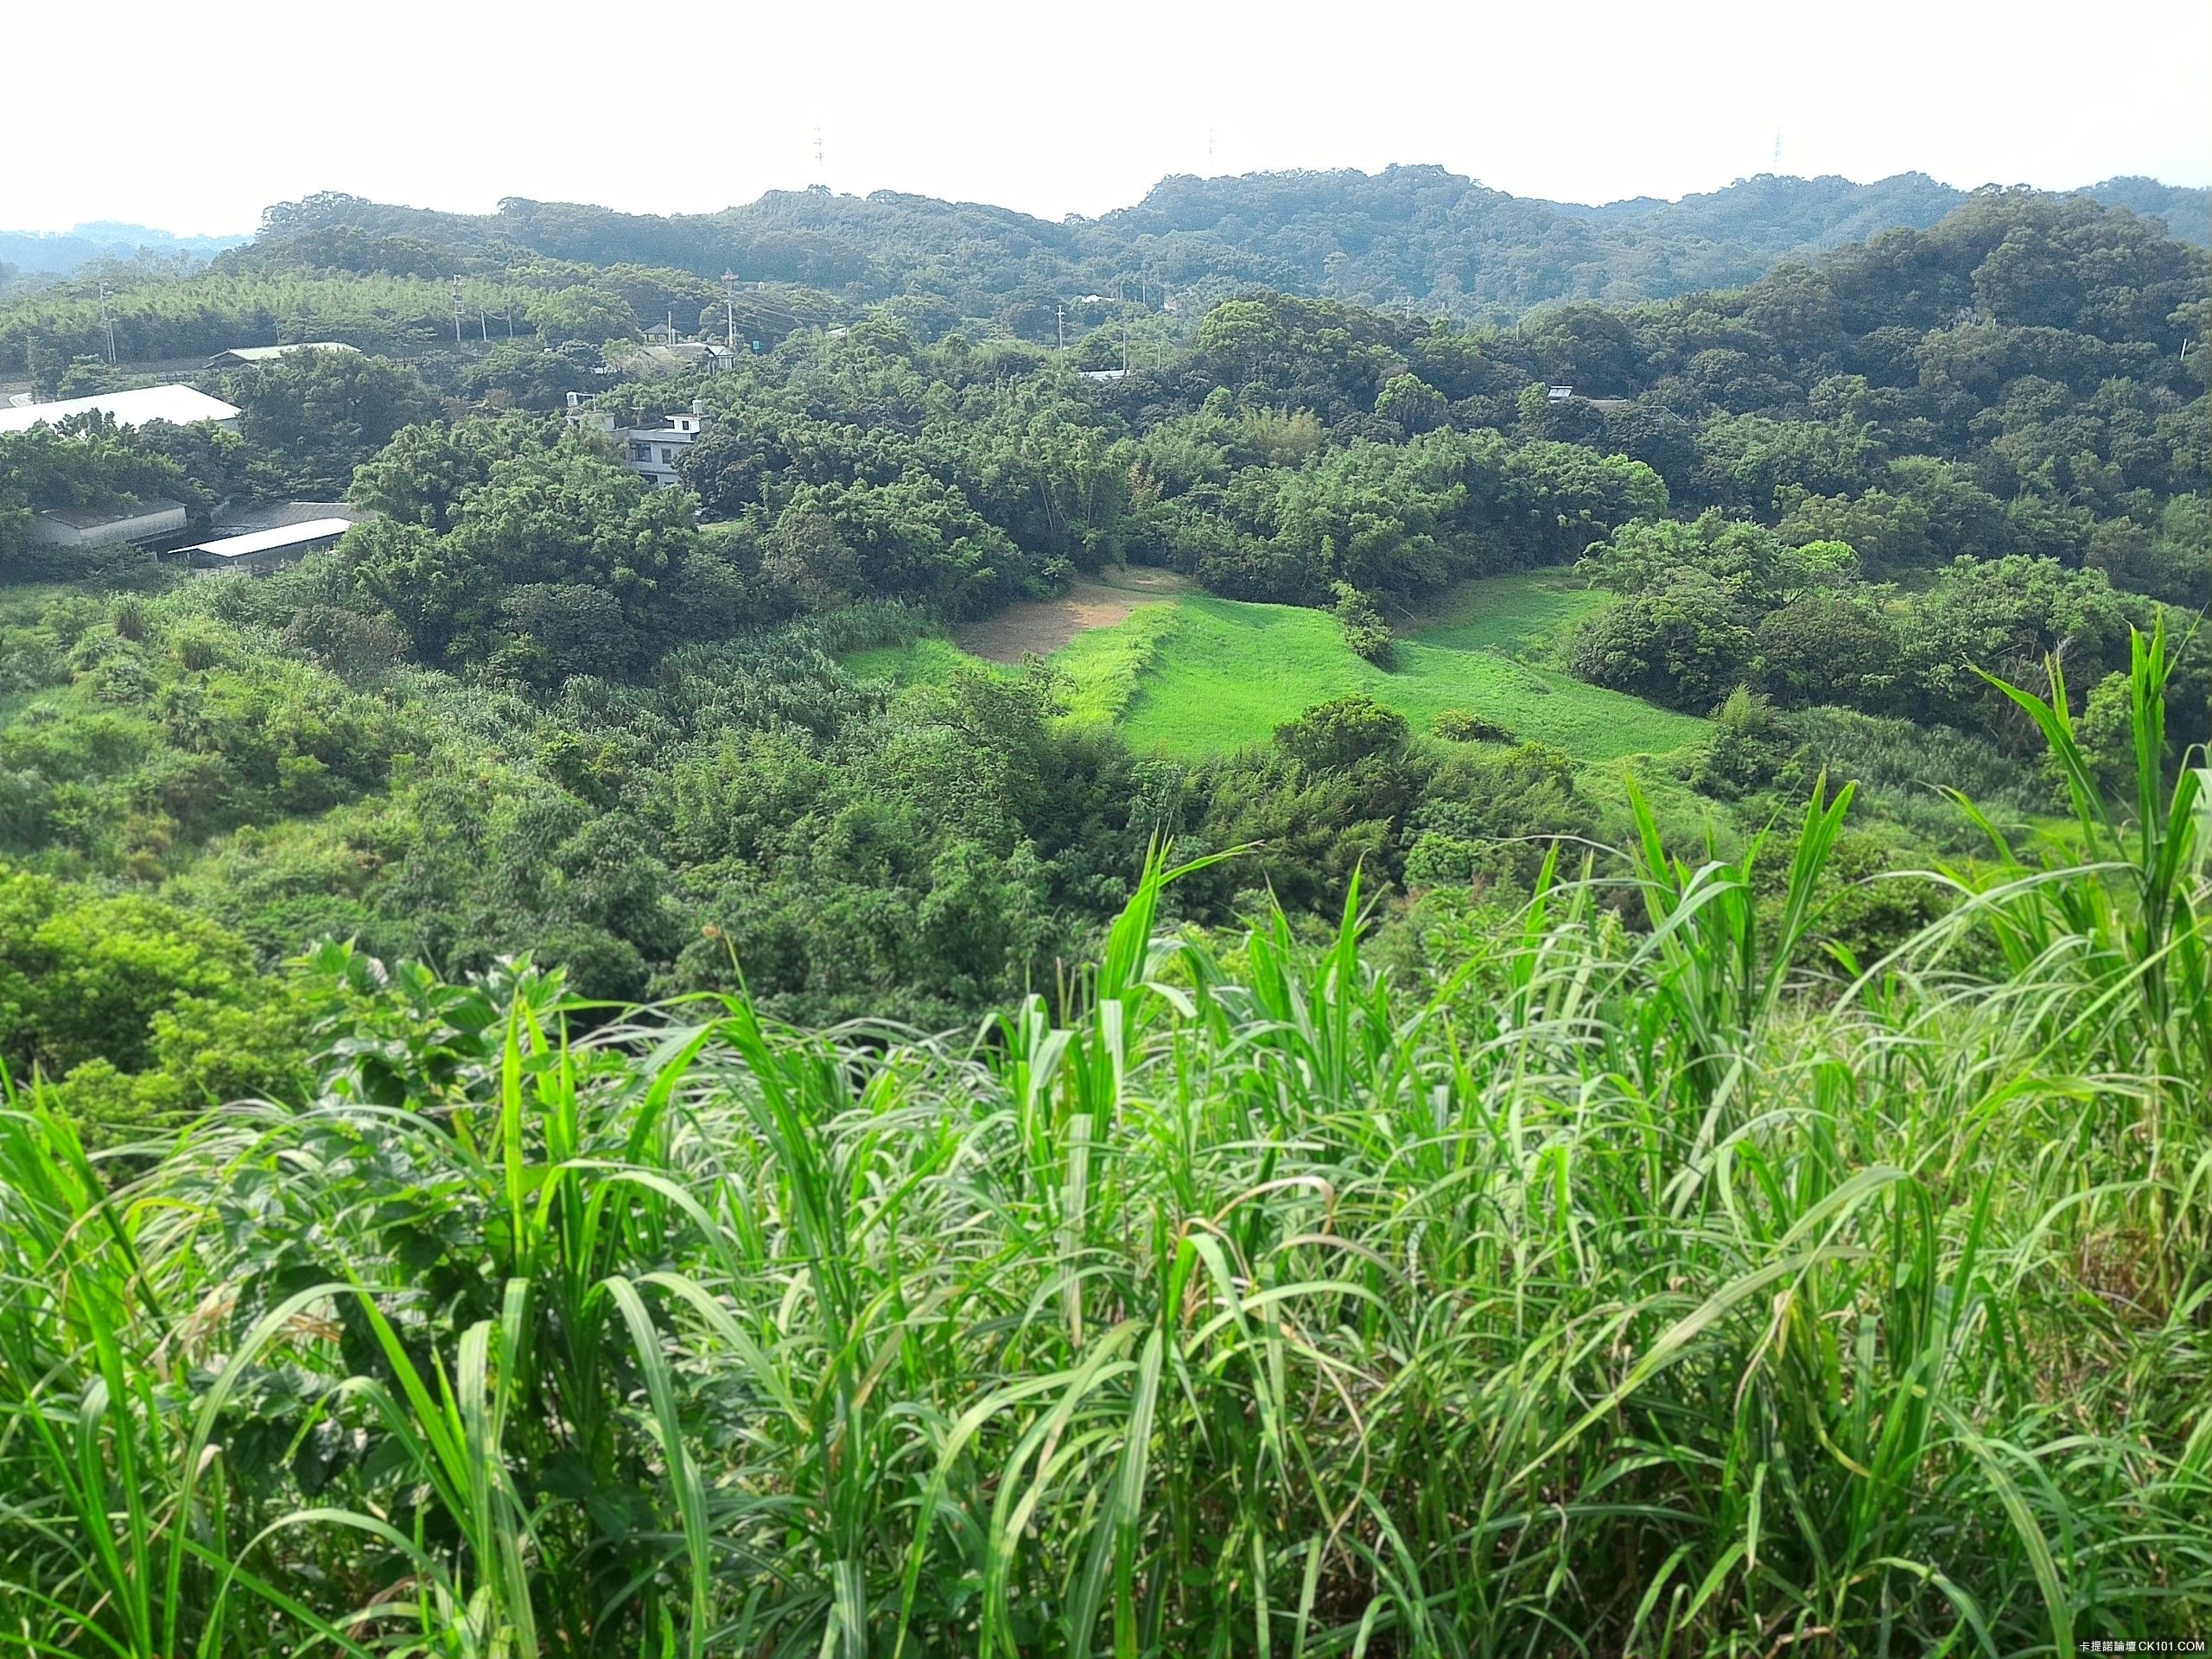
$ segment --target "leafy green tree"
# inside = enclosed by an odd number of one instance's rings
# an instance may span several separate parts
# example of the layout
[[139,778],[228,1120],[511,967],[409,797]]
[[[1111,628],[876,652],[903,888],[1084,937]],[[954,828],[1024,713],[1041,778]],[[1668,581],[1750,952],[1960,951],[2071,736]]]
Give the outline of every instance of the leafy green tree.
[[249,450],[248,478],[261,493],[332,499],[344,495],[356,467],[384,447],[403,427],[429,418],[435,406],[418,376],[404,366],[357,352],[306,349],[232,371],[220,380],[224,395],[240,408],[239,432]]
[[1708,712],[1745,676],[1751,664],[1754,636],[1749,608],[1727,582],[1706,569],[1678,569],[1660,584],[1638,589],[1583,626],[1570,645],[1573,671],[1587,681],[1693,712]]
[[556,435],[549,426],[518,416],[503,419],[416,423],[400,429],[376,454],[356,469],[348,494],[354,503],[387,518],[442,533],[452,528],[463,499],[486,483],[498,463],[550,447]]
[[1918,502],[1873,488],[1856,497],[1801,495],[1790,504],[1776,528],[1782,538],[1795,544],[1825,542],[1848,543],[1869,563],[1878,566],[1904,566],[1924,563],[1931,550],[1929,514]]
[[496,343],[480,357],[468,361],[460,381],[467,394],[483,400],[488,407],[544,410],[560,408],[567,393],[594,391],[597,383],[589,367],[571,356],[534,344]]
[[1263,301],[1243,299],[1224,302],[1211,308],[1201,321],[1196,336],[1196,347],[1213,373],[1226,378],[1233,376],[1236,384],[1260,381],[1284,348],[1283,332],[1272,308]]
[[0,865],[0,1062],[20,1085],[37,1073],[62,1086],[63,1101],[97,1141],[124,1138],[156,1124],[165,1114],[254,1094],[283,1094],[302,1082],[306,1033],[305,1012],[283,983],[257,975],[242,939],[201,917],[146,897],[97,895],[81,887]]
[[86,354],[74,357],[56,383],[55,392],[60,398],[67,399],[93,395],[114,390],[116,378],[104,359],[96,355]]
[[1835,702],[1877,713],[1901,705],[1909,694],[1899,659],[1897,630],[1878,601],[1862,593],[1815,590],[1802,593],[1758,618],[1751,644],[1751,663],[1759,691],[1787,708]]
[[626,630],[645,629],[659,613],[670,587],[699,541],[691,499],[684,491],[656,491],[632,472],[575,446],[564,445],[494,462],[483,484],[462,495],[442,537],[423,524],[379,519],[354,527],[340,547],[341,563],[359,593],[392,615],[421,658],[434,664],[483,659],[512,634],[499,609],[506,589],[528,586],[596,588],[612,598],[615,613],[577,601],[530,601],[524,612],[560,635],[563,652],[601,629],[583,617],[618,615]]
[[734,516],[748,506],[762,504],[774,472],[789,462],[789,456],[764,435],[723,424],[714,429],[687,448],[677,460],[678,471],[685,486],[697,496],[705,510],[721,516]]
[[575,283],[536,297],[530,302],[524,315],[541,339],[550,342],[581,341],[594,346],[618,340],[634,340],[639,335],[639,323],[631,305],[620,296],[589,284]]
[[1403,877],[1408,888],[1438,886],[1526,885],[1557,841],[1586,833],[1592,807],[1576,792],[1574,765],[1569,755],[1544,745],[1522,742],[1505,750],[1461,748],[1446,757],[1408,817],[1402,837],[1408,843]]
[[1713,733],[1696,764],[1695,779],[1700,788],[1725,798],[1737,798],[1776,782],[1796,746],[1794,734],[1767,698],[1746,687],[1738,687],[1713,713]]
[[1445,423],[1447,415],[1447,404],[1442,394],[1410,372],[1396,375],[1384,385],[1375,403],[1375,412],[1379,417],[1397,423],[1408,434],[1422,434]]
[[1955,725],[1984,725],[1989,731],[2027,738],[2011,720],[2011,706],[1988,687],[1983,672],[2024,684],[2037,681],[2046,658],[2060,653],[2075,683],[2094,685],[2124,661],[2129,628],[2126,611],[2102,573],[2066,569],[2053,560],[2016,556],[1993,561],[1955,560],[1911,611],[1902,643],[1902,654],[1919,700],[1918,716]]
[[1402,753],[1410,734],[1404,717],[1364,694],[1354,694],[1307,709],[1298,718],[1276,728],[1274,743],[1294,760],[1313,772],[1343,771],[1370,759],[1392,759]]
[[1395,664],[1395,646],[1391,629],[1370,599],[1346,582],[1339,582],[1332,585],[1336,599],[1334,612],[1348,645],[1358,655],[1380,667],[1389,669]]
[[1255,849],[1250,864],[1217,868],[1192,886],[1192,902],[1217,914],[1230,909],[1239,887],[1257,878],[1300,908],[1323,908],[1339,899],[1356,871],[1363,871],[1370,889],[1396,880],[1402,869],[1402,828],[1429,774],[1428,762],[1412,748],[1404,718],[1362,694],[1317,705],[1277,728],[1272,744],[1224,760],[1208,771],[1200,785],[1208,804],[1200,837],[1217,849]]

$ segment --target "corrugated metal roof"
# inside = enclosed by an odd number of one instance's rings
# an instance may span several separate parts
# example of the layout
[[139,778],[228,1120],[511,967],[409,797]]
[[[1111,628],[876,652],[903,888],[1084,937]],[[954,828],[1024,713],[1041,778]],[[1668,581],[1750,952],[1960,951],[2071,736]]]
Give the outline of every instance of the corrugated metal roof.
[[208,359],[211,367],[228,358],[250,362],[276,359],[294,352],[307,350],[334,351],[358,354],[359,348],[346,343],[335,341],[308,341],[291,344],[230,348]]
[[56,426],[72,416],[95,409],[110,416],[121,427],[132,427],[158,419],[181,424],[235,420],[240,413],[238,408],[181,385],[170,385],[0,410],[0,432],[22,432],[41,423]]
[[183,553],[203,554],[218,558],[232,559],[280,550],[306,543],[334,537],[351,528],[353,521],[344,518],[323,518],[190,545],[179,550]]
[[38,516],[79,529],[88,529],[107,524],[128,522],[144,518],[156,518],[186,512],[183,504],[162,498],[152,498],[138,505],[113,509],[72,508],[48,510]]
[[369,514],[342,501],[288,500],[226,508],[217,515],[211,526],[211,540],[288,526],[322,518],[345,518],[356,523]]

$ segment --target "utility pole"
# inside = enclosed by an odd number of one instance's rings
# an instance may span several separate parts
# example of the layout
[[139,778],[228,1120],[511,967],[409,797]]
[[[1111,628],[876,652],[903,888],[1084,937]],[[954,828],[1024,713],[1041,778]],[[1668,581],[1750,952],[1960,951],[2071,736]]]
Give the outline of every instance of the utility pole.
[[721,279],[725,300],[726,317],[726,347],[734,353],[734,285],[736,279],[734,271],[726,270]]
[[463,302],[461,277],[457,274],[453,280],[453,312],[455,343],[458,347],[462,342]]
[[1058,337],[1058,353],[1064,357],[1065,349],[1065,304],[1056,306],[1056,316]]
[[117,365],[118,358],[112,320],[109,307],[109,290],[106,283],[103,281],[99,285],[99,298],[101,319],[105,334],[107,347],[107,359],[111,369]]
[[1126,376],[1130,368],[1130,340],[1128,324],[1125,319],[1123,328],[1122,373]]
[[480,302],[480,323],[482,342],[488,346],[488,312]]

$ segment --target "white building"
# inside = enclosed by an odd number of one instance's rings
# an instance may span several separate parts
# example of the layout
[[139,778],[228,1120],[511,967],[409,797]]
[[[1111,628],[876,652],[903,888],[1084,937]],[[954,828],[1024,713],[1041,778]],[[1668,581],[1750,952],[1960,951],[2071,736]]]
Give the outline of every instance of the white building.
[[163,557],[185,563],[198,575],[244,573],[264,575],[308,553],[332,546],[353,526],[353,519],[332,517],[227,537],[184,547]]
[[703,435],[708,423],[702,400],[695,400],[690,410],[669,417],[662,427],[649,429],[628,429],[617,435],[626,445],[629,465],[652,480],[658,488],[675,487],[682,482],[677,464],[690,446]]
[[620,446],[628,465],[660,488],[676,487],[682,482],[677,464],[691,445],[705,434],[709,424],[703,399],[695,399],[689,410],[667,416],[659,427],[618,428],[611,413],[585,406],[579,394],[570,392],[565,417],[572,426],[603,433]]
[[320,351],[359,354],[359,348],[341,341],[307,341],[290,344],[232,348],[208,359],[206,366],[210,371],[241,367],[252,363],[271,360],[301,351]]
[[46,403],[31,403],[0,409],[0,433],[24,432],[41,423],[57,427],[70,416],[97,410],[120,427],[130,428],[158,420],[181,425],[204,423],[233,430],[241,411],[235,406],[181,385],[169,385]]

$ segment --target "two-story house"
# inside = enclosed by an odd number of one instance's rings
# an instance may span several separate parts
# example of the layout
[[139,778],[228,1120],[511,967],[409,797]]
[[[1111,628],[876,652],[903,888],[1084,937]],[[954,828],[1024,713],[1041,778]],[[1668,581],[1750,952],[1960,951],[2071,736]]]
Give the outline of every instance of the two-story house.
[[626,429],[616,435],[625,445],[630,466],[652,480],[658,487],[674,487],[681,482],[677,464],[680,458],[705,431],[708,422],[702,400],[694,400],[690,410],[667,416],[664,424],[657,428]]
[[658,427],[618,428],[612,414],[586,406],[579,394],[569,393],[566,418],[571,424],[603,432],[616,442],[630,467],[661,488],[674,487],[682,482],[677,464],[684,452],[706,432],[709,423],[703,400],[695,399],[689,410],[668,416]]

